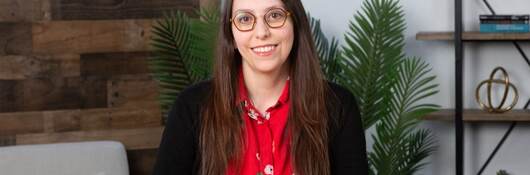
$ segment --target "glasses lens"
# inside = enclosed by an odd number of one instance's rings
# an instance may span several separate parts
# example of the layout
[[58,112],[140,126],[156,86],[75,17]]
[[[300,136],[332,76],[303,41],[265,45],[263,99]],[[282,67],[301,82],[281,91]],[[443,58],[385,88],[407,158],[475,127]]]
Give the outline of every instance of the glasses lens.
[[253,15],[247,12],[240,12],[235,16],[234,21],[234,22],[236,26],[239,30],[251,30],[253,27],[255,19]]
[[270,27],[276,28],[277,27],[282,27],[284,23],[287,18],[287,13],[284,11],[280,9],[272,9],[265,15],[265,19]]

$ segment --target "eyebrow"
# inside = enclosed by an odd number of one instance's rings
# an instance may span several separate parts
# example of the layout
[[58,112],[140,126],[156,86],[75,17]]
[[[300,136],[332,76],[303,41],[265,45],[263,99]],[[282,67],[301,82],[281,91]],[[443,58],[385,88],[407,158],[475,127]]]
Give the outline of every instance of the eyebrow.
[[[275,9],[280,8],[284,10],[286,9],[283,6],[279,5],[274,5],[270,7],[269,7],[264,10],[266,12],[272,9]],[[254,13],[256,11],[249,9],[239,9],[235,11],[234,12],[234,13],[241,12],[250,12]]]

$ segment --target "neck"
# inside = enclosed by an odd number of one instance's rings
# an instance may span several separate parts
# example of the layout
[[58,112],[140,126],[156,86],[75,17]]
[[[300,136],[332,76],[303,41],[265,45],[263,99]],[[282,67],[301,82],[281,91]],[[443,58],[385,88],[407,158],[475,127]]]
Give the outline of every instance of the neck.
[[256,72],[250,69],[246,69],[243,66],[243,72],[245,85],[247,89],[249,97],[252,101],[254,106],[262,113],[269,107],[273,106],[277,101],[281,95],[287,79],[288,77],[288,71],[285,65],[281,70],[264,73]]

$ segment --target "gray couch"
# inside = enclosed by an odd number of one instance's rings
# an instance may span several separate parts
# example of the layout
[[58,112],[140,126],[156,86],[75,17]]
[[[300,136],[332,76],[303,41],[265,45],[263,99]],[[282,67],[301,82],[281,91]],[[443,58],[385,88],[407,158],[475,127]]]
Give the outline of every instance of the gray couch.
[[127,158],[125,148],[120,142],[110,141],[94,141],[92,142],[84,142],[34,145],[24,145],[18,146],[0,147],[0,174],[5,175],[129,175]]

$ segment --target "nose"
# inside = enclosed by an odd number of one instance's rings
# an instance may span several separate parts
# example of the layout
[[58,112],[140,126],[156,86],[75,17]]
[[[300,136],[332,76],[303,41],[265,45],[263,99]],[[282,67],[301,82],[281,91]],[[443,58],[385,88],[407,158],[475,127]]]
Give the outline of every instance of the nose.
[[270,35],[270,31],[269,27],[265,22],[264,20],[258,20],[255,25],[255,37],[258,39],[262,40],[268,38]]

